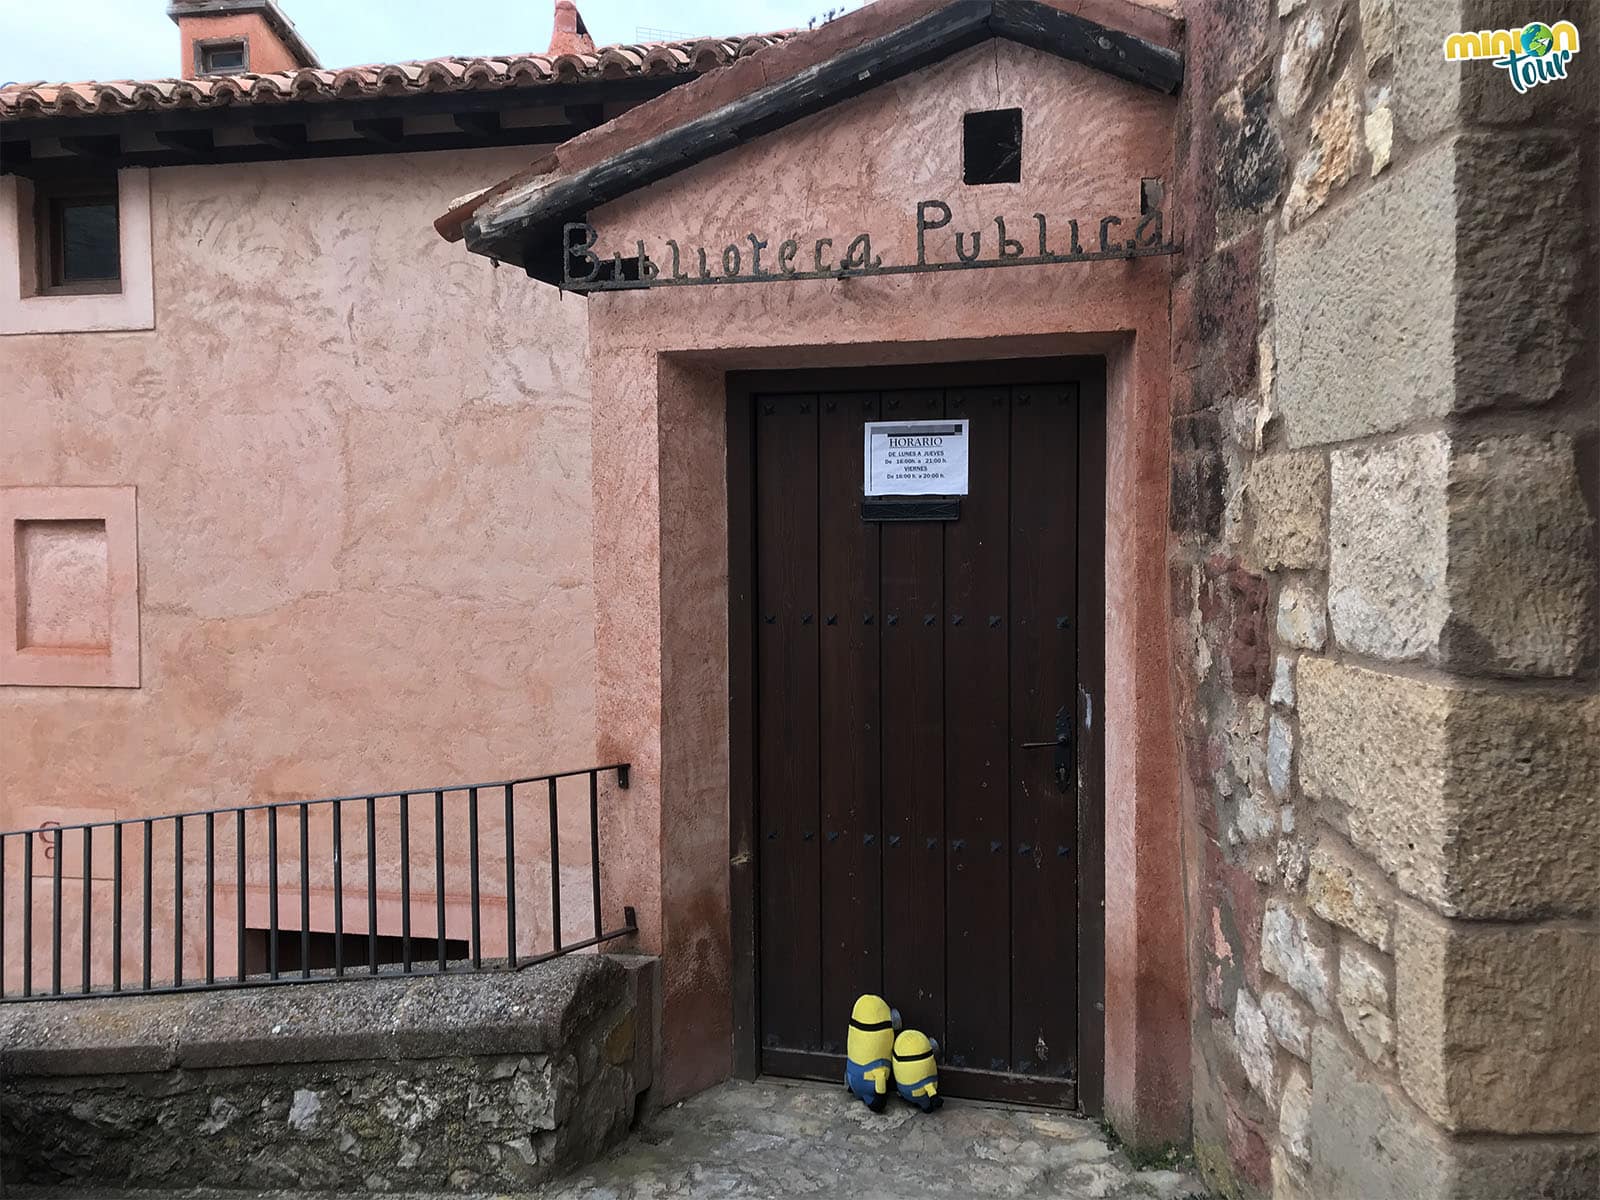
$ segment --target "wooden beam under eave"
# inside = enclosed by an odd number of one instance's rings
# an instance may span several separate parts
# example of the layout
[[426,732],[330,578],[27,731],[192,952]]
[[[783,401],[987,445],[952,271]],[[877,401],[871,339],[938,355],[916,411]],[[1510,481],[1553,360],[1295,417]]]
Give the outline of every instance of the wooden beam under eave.
[[492,110],[471,110],[452,113],[454,124],[463,132],[479,136],[492,136],[501,133],[502,123],[500,111]]
[[31,141],[23,139],[0,141],[0,173],[28,165],[33,161],[33,147]]
[[564,116],[570,124],[586,128],[592,128],[605,123],[604,105],[597,103],[592,104],[564,105]]
[[181,153],[188,157],[197,158],[203,157],[213,152],[215,148],[215,140],[213,132],[208,129],[192,129],[188,130],[156,130],[152,135],[155,141],[164,148]]
[[356,133],[363,138],[385,148],[398,149],[403,147],[405,138],[404,123],[403,118],[397,117],[358,119],[352,123]]
[[308,141],[307,127],[303,124],[281,124],[255,126],[254,133],[261,143],[282,151],[295,151],[304,148]]
[[[153,168],[185,165],[194,163],[239,164],[477,149],[489,146],[550,148],[584,131],[573,126],[544,126],[536,127],[510,127],[491,139],[454,131],[409,134],[398,151],[361,137],[317,138],[285,150],[260,141],[218,145],[209,153],[202,155],[168,148],[131,150],[107,162],[107,166]],[[0,154],[0,174],[12,173],[36,179],[70,178],[83,172],[84,160],[71,155],[33,156],[29,162],[9,158],[11,147],[28,144],[19,140],[5,142]]]
[[121,138],[116,135],[94,135],[92,136],[63,136],[58,139],[61,148],[69,153],[80,157],[101,160],[114,159],[121,154]]

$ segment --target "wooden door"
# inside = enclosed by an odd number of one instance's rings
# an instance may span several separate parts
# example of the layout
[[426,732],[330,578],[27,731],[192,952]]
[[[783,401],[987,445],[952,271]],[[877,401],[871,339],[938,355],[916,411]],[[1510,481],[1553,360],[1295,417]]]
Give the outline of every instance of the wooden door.
[[[1082,772],[1085,707],[1099,681],[1083,678],[1082,625],[1099,637],[1099,593],[1080,589],[1080,490],[1097,485],[1079,469],[1084,400],[1079,382],[949,384],[941,372],[929,386],[848,386],[760,386],[735,400],[749,405],[749,507],[753,814],[748,830],[755,870],[755,997],[760,1070],[778,1074],[840,1078],[846,1025],[856,995],[877,991],[940,1044],[944,1085],[951,1094],[1077,1104],[1081,1065],[1079,1008],[1098,1005],[1098,994],[1080,996],[1080,975],[1097,994],[1099,935],[1089,937],[1094,962],[1080,971],[1080,926],[1099,922],[1099,811],[1098,783]],[[863,425],[869,420],[965,419],[970,422],[970,486],[953,520],[875,520],[862,506]]]

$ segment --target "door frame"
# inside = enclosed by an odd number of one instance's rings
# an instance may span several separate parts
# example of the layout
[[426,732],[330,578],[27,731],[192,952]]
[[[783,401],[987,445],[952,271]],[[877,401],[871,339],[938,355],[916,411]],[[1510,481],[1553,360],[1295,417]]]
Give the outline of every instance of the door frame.
[[[1079,386],[1079,596],[1076,623],[1080,638],[1076,732],[1080,840],[1078,915],[1077,1105],[1087,1116],[1102,1117],[1105,1067],[1105,943],[1104,722],[1094,716],[1104,712],[1106,465],[1106,360],[1098,355],[898,366],[728,372],[726,379],[729,618],[729,876],[732,956],[733,1066],[736,1078],[756,1079],[760,1064],[758,873],[755,836],[758,811],[755,592],[755,451],[752,397],[762,391],[876,390],[1076,382]],[[1024,1077],[1018,1077],[1017,1102],[1037,1101]]]

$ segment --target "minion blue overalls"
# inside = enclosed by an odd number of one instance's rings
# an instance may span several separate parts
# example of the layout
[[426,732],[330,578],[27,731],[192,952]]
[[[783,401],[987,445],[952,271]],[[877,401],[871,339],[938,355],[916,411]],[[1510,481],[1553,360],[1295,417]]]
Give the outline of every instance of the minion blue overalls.
[[896,1033],[900,1026],[900,1017],[882,998],[874,995],[863,995],[855,1003],[849,1025],[847,1041],[846,1087],[875,1112],[881,1112],[886,1106],[890,1080],[893,1072],[891,1061]]

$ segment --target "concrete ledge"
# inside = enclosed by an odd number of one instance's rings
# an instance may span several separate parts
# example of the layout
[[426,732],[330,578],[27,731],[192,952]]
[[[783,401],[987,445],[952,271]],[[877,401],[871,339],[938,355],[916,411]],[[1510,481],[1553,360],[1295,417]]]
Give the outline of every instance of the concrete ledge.
[[9,1075],[42,1076],[130,1074],[185,1069],[550,1052],[560,1048],[607,1003],[616,1003],[624,994],[626,969],[608,957],[570,956],[522,972],[293,984],[205,994],[43,1002],[0,1008],[0,1047]]
[[0,1109],[6,1183],[55,1187],[238,1188],[366,1191],[525,1189],[595,1156],[630,1127],[637,1094],[649,1085],[653,1018],[655,960],[579,955],[514,973],[310,983],[189,996],[107,998],[0,1008],[0,1053],[5,1067]]

